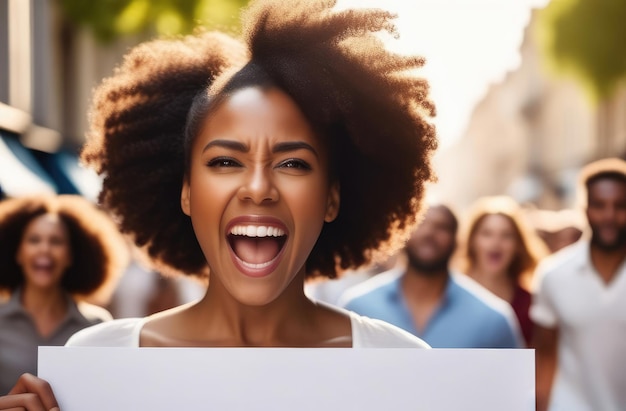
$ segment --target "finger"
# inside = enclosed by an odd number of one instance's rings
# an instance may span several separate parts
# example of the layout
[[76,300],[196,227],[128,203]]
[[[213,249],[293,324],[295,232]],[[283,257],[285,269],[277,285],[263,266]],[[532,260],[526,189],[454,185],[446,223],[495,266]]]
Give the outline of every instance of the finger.
[[18,408],[2,409],[2,411],[28,411],[23,407],[16,407]]
[[[33,375],[28,373],[24,373],[20,377],[15,385],[8,394],[20,394],[31,393],[36,394],[43,405],[46,411],[53,410],[56,406],[58,409],[58,404],[51,388],[48,382]],[[28,411],[32,411],[29,408]]]
[[47,411],[50,409],[45,408],[38,396],[33,393],[23,393],[21,394],[10,394],[6,396],[0,397],[0,410],[4,411],[7,410],[38,411]]

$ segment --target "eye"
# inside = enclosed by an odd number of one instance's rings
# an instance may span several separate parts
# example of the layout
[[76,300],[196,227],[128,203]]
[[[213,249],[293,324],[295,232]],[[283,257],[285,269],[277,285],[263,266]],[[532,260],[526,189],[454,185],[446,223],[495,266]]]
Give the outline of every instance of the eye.
[[40,240],[38,236],[28,236],[27,238],[26,236],[25,242],[31,244],[37,244]]
[[311,166],[305,161],[300,159],[287,159],[278,164],[278,168],[296,169],[303,170],[311,170]]
[[63,238],[58,237],[54,237],[52,238],[51,239],[51,243],[56,246],[65,245],[66,243],[65,239]]
[[237,167],[241,167],[240,163],[234,159],[229,157],[218,157],[213,159],[212,159],[207,162],[207,166],[213,168],[220,168]]

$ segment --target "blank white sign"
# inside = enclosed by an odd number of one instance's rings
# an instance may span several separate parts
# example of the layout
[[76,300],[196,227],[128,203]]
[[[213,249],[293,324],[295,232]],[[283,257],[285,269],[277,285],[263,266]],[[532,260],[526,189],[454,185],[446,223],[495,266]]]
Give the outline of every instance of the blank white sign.
[[50,382],[62,411],[88,411],[257,410],[346,410],[491,411],[534,411],[534,350],[430,349],[339,349],[255,348],[145,348],[39,347],[39,376]]

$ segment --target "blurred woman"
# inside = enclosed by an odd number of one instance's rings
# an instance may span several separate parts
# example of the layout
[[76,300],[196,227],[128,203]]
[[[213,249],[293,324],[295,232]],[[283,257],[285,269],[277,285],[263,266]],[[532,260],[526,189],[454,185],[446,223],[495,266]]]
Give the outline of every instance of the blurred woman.
[[6,394],[21,374],[26,372],[35,373],[37,368],[37,347],[41,345],[63,345],[72,334],[85,327],[111,319],[110,314],[102,308],[82,301],[88,298],[103,301],[103,295],[110,291],[117,274],[125,262],[126,246],[114,223],[108,216],[83,197],[63,195],[59,196],[43,196],[8,199],[0,202],[0,290],[10,294],[9,299],[0,305],[0,394]]
[[511,198],[504,196],[483,197],[475,202],[465,222],[466,227],[459,243],[458,258],[460,269],[493,293],[511,304],[519,321],[522,333],[527,345],[530,345],[533,325],[528,315],[531,299],[529,291],[532,274],[539,260],[549,253],[546,246],[522,217],[521,207]]

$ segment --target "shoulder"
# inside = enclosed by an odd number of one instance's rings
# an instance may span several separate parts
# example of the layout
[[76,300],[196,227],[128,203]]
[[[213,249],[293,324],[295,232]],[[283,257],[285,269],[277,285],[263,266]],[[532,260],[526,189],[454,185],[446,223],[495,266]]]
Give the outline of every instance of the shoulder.
[[350,311],[352,330],[353,348],[431,348],[426,342],[404,330],[383,321],[362,316]]
[[395,269],[374,276],[374,277],[350,288],[343,293],[338,302],[338,305],[344,307],[348,307],[358,301],[365,300],[378,299],[383,298],[391,292],[394,287],[396,282],[403,275],[403,270]]
[[450,277],[453,284],[457,288],[457,292],[460,297],[464,299],[466,304],[470,304],[477,308],[482,310],[487,313],[491,313],[505,318],[514,316],[514,313],[508,302],[500,298],[466,275],[459,273],[452,273]]
[[318,305],[325,307],[330,310],[337,312],[350,318],[352,333],[353,348],[431,348],[428,344],[414,335],[400,328],[381,320],[374,319],[360,315],[344,308],[321,302],[317,302]]
[[560,250],[542,260],[538,267],[538,271],[546,272],[559,271],[584,262],[589,254],[589,243],[585,240],[579,240],[579,241]]
[[21,311],[21,305],[19,302],[18,296],[16,292],[13,292],[7,297],[0,299],[0,317],[7,317],[16,312]]
[[462,301],[458,307],[463,311],[465,317],[470,315],[477,318],[477,322],[485,333],[492,333],[508,340],[504,346],[517,347],[521,347],[523,341],[518,319],[511,305],[506,301],[491,292],[466,275],[459,273],[451,273],[451,281],[456,285],[458,294],[460,294]]
[[81,301],[76,303],[77,308],[81,315],[82,315],[90,322],[95,324],[100,322],[111,321],[113,318],[109,311],[108,311],[102,307],[85,302]]
[[589,254],[589,243],[585,240],[579,240],[579,241],[562,249],[551,255],[543,259],[539,264],[536,271],[535,285],[544,282],[548,277],[551,279],[559,278],[573,274],[576,268],[584,265],[588,258]]
[[84,329],[76,333],[67,341],[66,346],[90,346],[113,347],[139,347],[139,335],[142,326],[145,320],[142,318],[125,318],[104,322]]

